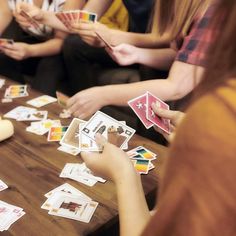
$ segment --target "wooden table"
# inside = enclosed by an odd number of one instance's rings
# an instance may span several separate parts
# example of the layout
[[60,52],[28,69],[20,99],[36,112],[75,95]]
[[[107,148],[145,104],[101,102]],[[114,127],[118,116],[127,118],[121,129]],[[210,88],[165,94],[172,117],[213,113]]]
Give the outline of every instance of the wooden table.
[[[105,232],[118,222],[117,199],[114,184],[108,181],[104,184],[98,183],[92,188],[68,179],[59,178],[59,174],[66,163],[71,162],[82,162],[80,156],[75,157],[57,150],[58,143],[52,142],[47,142],[46,135],[40,136],[25,131],[25,128],[30,125],[30,122],[19,122],[12,120],[15,130],[13,137],[0,143],[0,178],[10,187],[6,190],[0,192],[0,199],[9,203],[23,208],[26,213],[22,218],[11,226],[9,230],[1,233],[1,235],[24,236],[55,236],[65,235],[69,236],[80,235],[107,235]],[[89,224],[59,217],[48,215],[47,211],[40,208],[45,199],[44,194],[65,182],[69,183],[100,203]],[[133,148],[137,146],[142,145],[154,152],[158,154],[158,158],[154,163],[156,168],[147,175],[142,175],[142,181],[146,196],[148,200],[152,200],[155,195],[157,183],[157,173],[164,157],[166,152],[166,148],[139,136],[135,135],[129,143],[129,148]],[[0,117],[4,114],[19,105],[26,105],[26,101],[42,94],[33,90],[28,87],[29,97],[14,99],[12,103],[0,103]],[[38,109],[41,110],[48,110],[50,119],[58,119],[61,109],[56,102]],[[7,81],[6,85],[0,90],[0,98],[4,97],[4,93],[7,86],[13,82]],[[72,119],[61,119],[62,125],[68,125]]]

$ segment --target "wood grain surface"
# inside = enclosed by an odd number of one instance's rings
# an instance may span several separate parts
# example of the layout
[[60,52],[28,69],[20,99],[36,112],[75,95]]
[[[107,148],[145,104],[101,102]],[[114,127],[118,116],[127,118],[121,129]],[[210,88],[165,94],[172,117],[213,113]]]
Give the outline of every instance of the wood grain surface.
[[[47,135],[39,136],[25,131],[30,122],[20,122],[13,120],[15,132],[13,137],[0,143],[0,178],[10,187],[6,190],[0,192],[0,199],[9,203],[23,208],[26,213],[22,218],[11,226],[9,230],[1,233],[0,234],[6,236],[48,236],[46,235],[54,236],[96,235],[105,235],[107,229],[118,222],[117,200],[114,184],[108,181],[105,184],[97,183],[93,188],[68,179],[64,179],[59,177],[60,172],[66,163],[82,162],[80,156],[76,157],[59,151],[57,149],[59,145],[57,142],[47,142]],[[46,199],[43,194],[66,182],[80,190],[99,203],[97,210],[88,224],[60,217],[48,215],[47,211],[40,208],[42,204]],[[158,172],[161,166],[166,153],[167,148],[157,144],[145,138],[135,135],[129,143],[129,149],[142,145],[154,152],[158,154],[158,158],[154,162],[156,168],[147,175],[142,175],[142,181],[146,196],[149,201],[153,201],[156,192],[158,176]],[[28,87],[29,96],[24,98],[15,98],[12,103],[0,103],[0,116],[20,105],[28,106],[26,101],[41,95],[39,92],[33,90]],[[37,110],[46,110],[49,112],[48,117],[52,119],[59,119],[60,107],[57,102],[43,107]],[[0,91],[0,98],[3,98],[6,87],[10,84],[17,84],[9,80],[6,84]],[[72,119],[60,119],[63,125],[69,125]]]

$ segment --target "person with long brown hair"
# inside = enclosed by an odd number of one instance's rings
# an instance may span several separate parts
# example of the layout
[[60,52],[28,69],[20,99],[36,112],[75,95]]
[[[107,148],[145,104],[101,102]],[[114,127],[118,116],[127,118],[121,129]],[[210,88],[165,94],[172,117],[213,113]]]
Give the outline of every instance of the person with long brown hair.
[[97,174],[113,181],[116,187],[119,207],[120,235],[161,235],[176,235],[207,236],[211,235],[218,236],[231,236],[236,234],[235,220],[236,216],[236,190],[235,186],[236,172],[236,84],[236,43],[236,2],[232,0],[222,0],[216,12],[212,24],[213,28],[224,27],[224,32],[218,40],[212,45],[208,59],[208,66],[201,82],[196,91],[196,96],[194,101],[187,111],[185,116],[177,129],[176,135],[170,147],[168,158],[165,164],[164,173],[160,181],[157,209],[153,217],[149,213],[141,183],[140,177],[135,171],[132,164],[126,154],[118,148],[110,144],[100,136],[96,137],[99,144],[104,146],[103,153],[82,153],[82,157],[89,168]]

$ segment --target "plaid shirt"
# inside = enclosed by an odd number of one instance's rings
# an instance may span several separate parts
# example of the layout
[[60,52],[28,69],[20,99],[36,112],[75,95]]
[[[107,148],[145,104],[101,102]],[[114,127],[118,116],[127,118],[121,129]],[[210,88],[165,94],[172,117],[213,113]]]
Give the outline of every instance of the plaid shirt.
[[209,48],[216,38],[211,36],[213,36],[213,31],[216,31],[209,24],[215,10],[216,4],[212,4],[207,10],[203,17],[197,19],[192,25],[192,26],[189,31],[189,34],[184,37],[182,46],[180,48],[175,59],[175,60],[199,66],[201,66],[205,67]]

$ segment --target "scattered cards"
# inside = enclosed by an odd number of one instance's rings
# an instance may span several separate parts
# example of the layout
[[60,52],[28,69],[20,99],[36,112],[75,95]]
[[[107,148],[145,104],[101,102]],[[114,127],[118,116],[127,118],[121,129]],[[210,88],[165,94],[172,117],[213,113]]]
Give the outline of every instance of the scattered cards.
[[33,106],[38,108],[46,105],[57,101],[57,99],[48,95],[43,95],[41,96],[40,96],[31,100],[27,101],[26,103]]
[[89,197],[71,185],[70,185],[66,183],[45,194],[45,195],[48,199],[45,201],[41,207],[42,209],[49,210],[48,214],[52,215],[59,216],[79,221],[87,223],[90,221],[98,205],[98,203],[94,201]]
[[22,208],[9,204],[3,201],[0,201],[0,232],[5,231],[3,230],[8,230],[12,224],[22,217],[25,213]]
[[156,104],[158,103],[161,108],[170,110],[169,109],[169,105],[165,103],[155,96],[149,92],[146,92],[146,93],[140,96],[129,101],[128,100],[128,104],[132,109],[147,129],[148,129],[154,125],[158,126],[160,128],[164,131],[169,134],[170,132],[170,120],[158,117],[153,111],[151,106],[154,102]]

